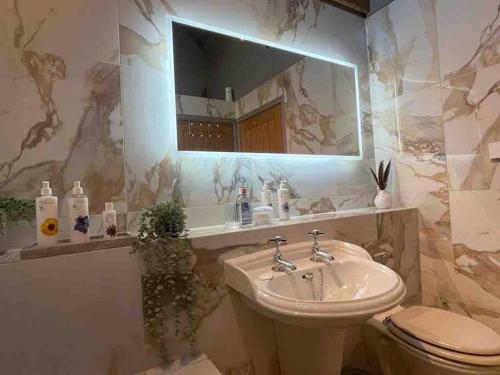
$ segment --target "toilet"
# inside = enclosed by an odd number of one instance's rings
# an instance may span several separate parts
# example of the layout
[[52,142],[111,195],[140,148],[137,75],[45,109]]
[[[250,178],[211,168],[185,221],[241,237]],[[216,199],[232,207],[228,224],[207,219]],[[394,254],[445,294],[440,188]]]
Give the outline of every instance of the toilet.
[[477,374],[500,375],[500,336],[494,330],[479,322],[472,319],[452,312],[424,306],[413,306],[406,309],[398,306],[386,312],[376,315],[364,325],[363,331],[370,364],[374,375],[448,375],[465,374],[472,375]]

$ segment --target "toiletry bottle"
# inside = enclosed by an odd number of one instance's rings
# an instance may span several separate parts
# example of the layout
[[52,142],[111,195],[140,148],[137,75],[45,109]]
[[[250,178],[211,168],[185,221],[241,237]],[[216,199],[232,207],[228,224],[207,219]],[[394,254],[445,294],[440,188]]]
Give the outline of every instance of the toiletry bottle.
[[36,215],[37,237],[37,245],[45,247],[56,245],[58,240],[58,231],[59,227],[58,222],[58,198],[52,195],[52,190],[48,181],[42,181],[41,196],[36,199]]
[[261,201],[264,206],[267,206],[272,207],[272,191],[270,187],[270,183],[268,182],[264,182],[264,183],[261,194]]
[[252,211],[251,206],[249,200],[247,196],[247,192],[245,187],[239,187],[239,193],[238,197],[236,201],[236,207],[239,224],[243,226],[252,224]]
[[69,213],[68,218],[70,225],[70,241],[73,243],[81,243],[90,241],[90,236],[89,229],[90,223],[89,219],[88,198],[83,193],[83,189],[81,188],[80,181],[75,181],[71,196],[68,200]]
[[113,207],[113,202],[105,202],[105,209],[103,212],[103,220],[104,234],[104,238],[112,238],[117,236],[116,213]]
[[279,219],[282,221],[286,221],[290,219],[289,206],[289,191],[287,187],[287,182],[286,180],[282,180],[279,188],[277,194],[278,192],[278,203]]

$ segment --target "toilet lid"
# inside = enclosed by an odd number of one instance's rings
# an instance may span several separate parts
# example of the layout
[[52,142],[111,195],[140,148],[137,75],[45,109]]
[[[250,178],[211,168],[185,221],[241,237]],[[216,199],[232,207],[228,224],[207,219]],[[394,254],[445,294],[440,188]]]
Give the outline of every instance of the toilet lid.
[[446,349],[455,351],[461,353],[475,355],[500,355],[500,336],[494,330],[479,322],[467,317],[447,311],[428,307],[418,306],[414,306],[390,316],[390,318],[394,325],[404,332],[430,344]]

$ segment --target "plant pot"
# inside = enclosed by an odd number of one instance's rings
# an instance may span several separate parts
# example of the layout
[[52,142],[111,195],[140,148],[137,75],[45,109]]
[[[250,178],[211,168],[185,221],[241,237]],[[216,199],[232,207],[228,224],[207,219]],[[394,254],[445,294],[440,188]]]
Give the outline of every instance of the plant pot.
[[375,198],[374,203],[377,209],[387,209],[391,208],[392,204],[392,199],[390,193],[385,190],[379,190]]

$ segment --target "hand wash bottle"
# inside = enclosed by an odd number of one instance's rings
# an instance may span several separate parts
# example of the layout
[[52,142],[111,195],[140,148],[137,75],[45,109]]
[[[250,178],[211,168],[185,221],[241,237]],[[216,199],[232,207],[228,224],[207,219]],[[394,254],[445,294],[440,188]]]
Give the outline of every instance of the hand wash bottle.
[[287,182],[286,180],[282,180],[280,184],[280,186],[278,190],[278,203],[279,219],[282,221],[287,221],[290,219],[289,206],[289,191],[287,186]]
[[89,215],[88,200],[87,196],[83,194],[83,190],[80,184],[80,181],[75,181],[71,196],[68,200],[69,213],[68,217],[70,225],[70,241],[73,243],[78,243],[89,242],[90,240],[89,225],[90,227]]
[[117,236],[117,225],[116,212],[113,206],[113,202],[105,202],[105,209],[103,212],[103,220],[104,234],[104,238],[113,238]]
[[44,247],[53,246],[57,244],[58,240],[58,198],[52,195],[52,190],[48,181],[42,181],[41,196],[36,199],[36,216],[37,238],[37,246]]
[[236,203],[236,208],[239,225],[241,226],[252,225],[252,211],[251,206],[249,200],[247,196],[247,191],[245,187],[239,187],[239,194]]

